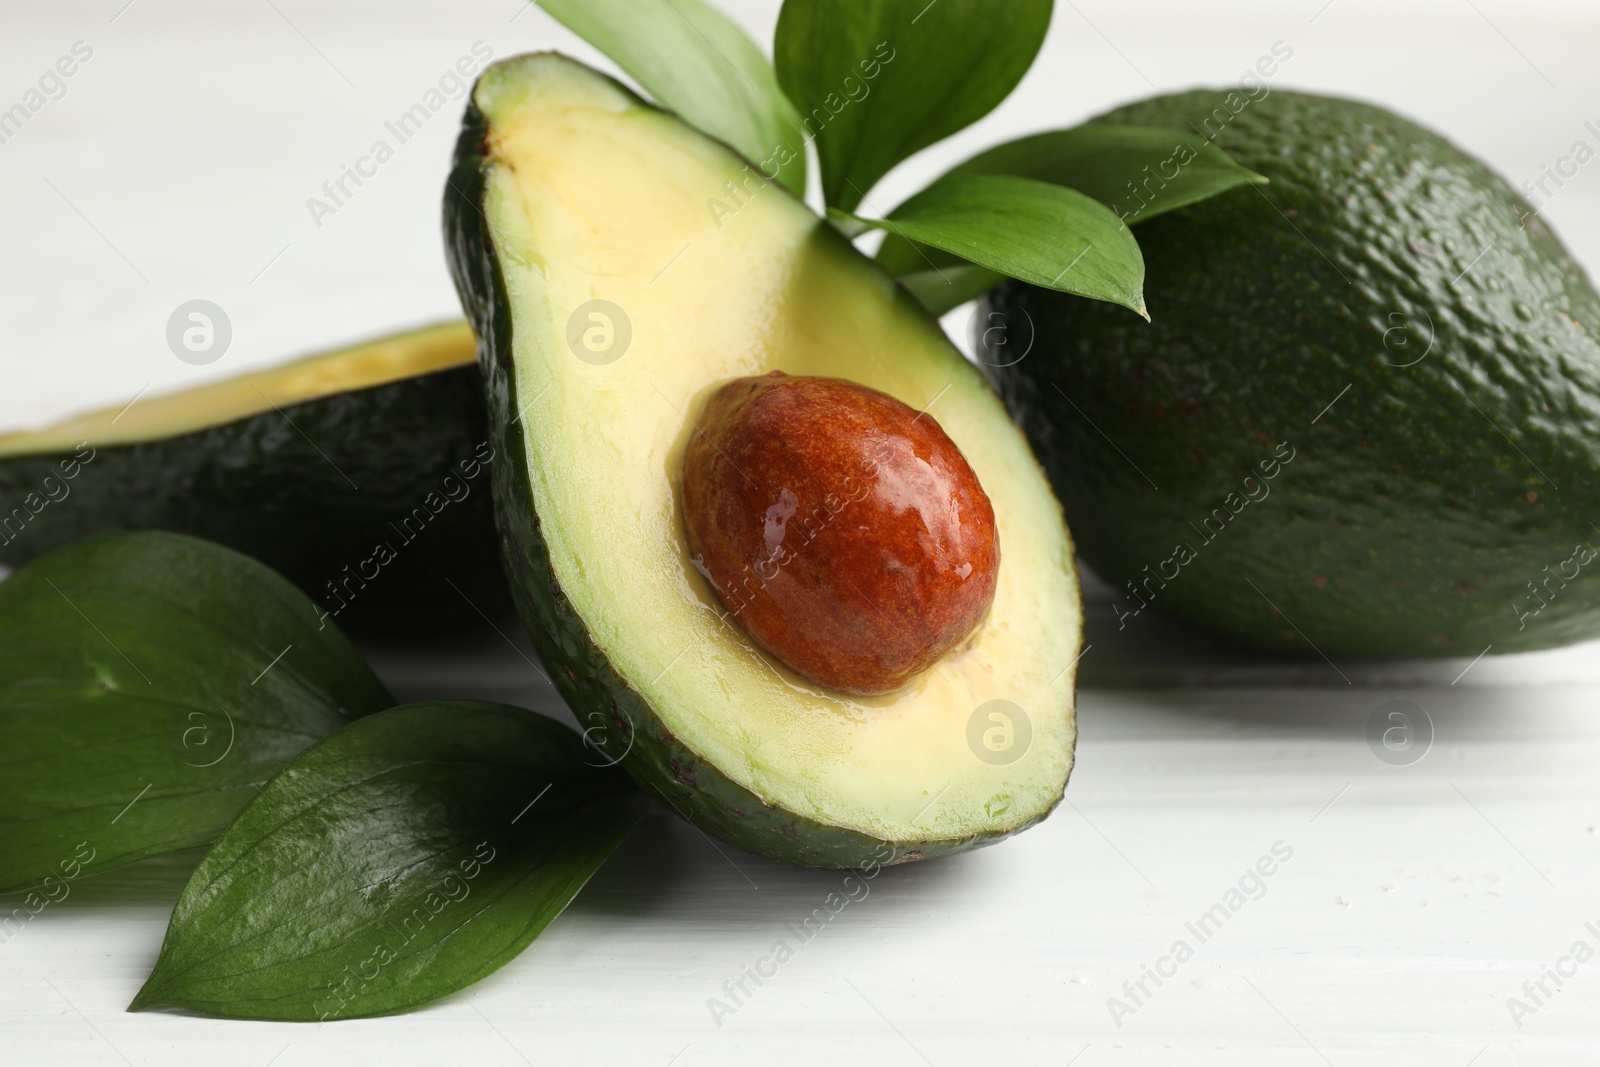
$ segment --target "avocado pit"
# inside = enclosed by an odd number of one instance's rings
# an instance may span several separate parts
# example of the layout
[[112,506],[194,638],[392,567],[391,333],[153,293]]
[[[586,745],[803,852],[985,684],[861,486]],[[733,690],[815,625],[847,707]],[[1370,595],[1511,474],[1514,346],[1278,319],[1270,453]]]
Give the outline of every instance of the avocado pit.
[[873,695],[898,690],[968,639],[987,612],[995,594],[999,548],[992,505],[967,461],[931,415],[917,412],[885,393],[842,379],[773,374],[731,380],[710,396],[683,462],[683,505],[689,549],[729,614],[771,655],[811,682],[850,694]]

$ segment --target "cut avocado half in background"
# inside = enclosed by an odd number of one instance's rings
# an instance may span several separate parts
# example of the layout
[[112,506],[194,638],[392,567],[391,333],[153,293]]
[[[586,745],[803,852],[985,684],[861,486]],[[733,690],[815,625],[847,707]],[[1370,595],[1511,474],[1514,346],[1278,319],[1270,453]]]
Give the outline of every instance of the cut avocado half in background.
[[1033,345],[1021,361],[998,350],[982,355],[1060,493],[1085,561],[1117,587],[1119,616],[1152,608],[1255,646],[1335,657],[1473,656],[1539,649],[1600,637],[1600,334],[1600,299],[1583,270],[1531,206],[1489,168],[1437,134],[1382,108],[1351,100],[1280,90],[1232,114],[1227,90],[1200,90],[1136,102],[1096,120],[1204,133],[1239,163],[1272,179],[1269,186],[1236,189],[1140,225],[1152,322],[1129,326],[1097,304],[1014,283],[1000,285],[977,320]]
[[348,631],[398,635],[441,630],[509,610],[495,539],[485,458],[491,455],[472,330],[459,321],[413,331],[302,359],[283,366],[72,418],[40,430],[0,436],[0,563],[14,567],[61,545],[95,534],[128,529],[159,529],[213,540],[265,562],[297,584]]
[[[810,866],[855,867],[952,853],[998,840],[1045,817],[1060,799],[1074,756],[1073,686],[1082,617],[1069,540],[1045,478],[996,396],[909,295],[815,214],[728,149],[585,66],[553,53],[509,59],[487,70],[474,89],[445,198],[447,242],[458,289],[485,346],[492,429],[503,455],[495,467],[497,517],[517,602],[539,654],[591,740],[695,825],[759,854]],[[898,694],[852,699],[798,679],[760,651],[723,610],[687,554],[679,491],[681,459],[705,396],[731,378],[775,371],[852,379],[933,414],[970,463],[993,503],[1003,556],[992,610],[970,641]]]

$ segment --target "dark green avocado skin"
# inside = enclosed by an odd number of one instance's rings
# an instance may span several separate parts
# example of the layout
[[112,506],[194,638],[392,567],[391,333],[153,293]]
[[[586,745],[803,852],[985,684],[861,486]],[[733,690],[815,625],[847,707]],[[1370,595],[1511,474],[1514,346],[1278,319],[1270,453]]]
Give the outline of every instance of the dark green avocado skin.
[[567,599],[555,575],[531,494],[524,434],[529,423],[516,417],[525,402],[517,394],[513,356],[512,313],[484,212],[486,121],[474,103],[468,106],[445,193],[444,224],[448,258],[462,305],[477,337],[487,391],[491,435],[500,453],[493,468],[495,515],[514,600],[539,657],[597,753],[596,759],[619,763],[638,784],[697,827],[749,851],[795,865],[820,868],[863,869],[952,854],[996,842],[1025,828],[957,840],[885,841],[848,828],[816,822],[770,804],[733,781],[675,737],[644,698],[613,667]]
[[1085,561],[1119,588],[1121,625],[1133,627],[1144,605],[1257,647],[1355,657],[1466,656],[1543,648],[1600,636],[1600,313],[1600,301],[1583,271],[1524,200],[1486,167],[1430,131],[1373,105],[1280,90],[1233,113],[1223,89],[1150,98],[1101,119],[1201,133],[1272,184],[1238,189],[1140,225],[1150,325],[1114,307],[1017,284],[1002,286],[980,310],[988,337],[980,355],[1051,477]]
[[494,533],[488,470],[465,476],[493,450],[488,438],[479,370],[468,366],[333,395],[202,431],[143,443],[80,451],[75,477],[65,477],[75,453],[0,458],[0,563],[13,567],[61,545],[96,534],[135,529],[165,530],[215,541],[266,563],[300,587],[348,633],[401,637],[453,628],[506,613],[510,606]]

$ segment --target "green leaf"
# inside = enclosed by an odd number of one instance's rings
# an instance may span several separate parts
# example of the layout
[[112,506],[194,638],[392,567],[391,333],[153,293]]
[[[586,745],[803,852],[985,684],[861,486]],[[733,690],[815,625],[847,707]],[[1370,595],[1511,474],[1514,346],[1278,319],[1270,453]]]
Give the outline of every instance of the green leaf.
[[129,1010],[182,1009],[209,1015],[266,1020],[315,1021],[393,1014],[438,999],[482,979],[513,959],[565,908],[643,813],[639,795],[616,770],[592,767],[578,736],[559,723],[522,709],[474,702],[411,704],[363,719],[304,753],[285,768],[238,817],[194,872],[178,901],[157,964]]
[[[1207,139],[1167,130],[1102,123],[1092,123],[1069,129],[1046,132],[995,146],[952,169],[944,177],[975,174],[1008,174],[1071,187],[1103,203],[1131,226],[1246,184],[1266,184],[1269,179],[1238,164]],[[927,249],[891,235],[882,243],[875,259],[887,270],[899,276],[924,273],[934,266],[947,273],[961,262],[955,257]],[[905,276],[902,282],[916,288]]]
[[[920,271],[912,271],[898,276],[898,280],[936,318],[971,300],[980,297],[1005,279],[1005,275],[940,252],[939,256],[945,263]],[[903,241],[910,248],[926,247]]]
[[1239,164],[1209,140],[1193,134],[1160,129],[1091,122],[1075,128],[1041,133],[996,146],[955,167],[949,174],[1009,174],[1072,187],[1106,205],[1131,226],[1246,184],[1267,184],[1269,179]]
[[658,102],[700,130],[727,143],[758,167],[768,179],[775,177],[799,197],[806,194],[806,155],[798,116],[778,84],[773,68],[757,44],[730,18],[704,0],[537,0],[539,6],[614,61]]
[[872,225],[849,213],[833,207],[825,208],[825,218],[848,239],[852,240],[873,229]]
[[300,751],[357,717],[393,705],[393,698],[341,634],[304,595],[270,569],[236,552],[196,539],[162,532],[117,533],[83,541],[41,557],[0,585],[0,835],[0,888],[13,889],[100,871],[133,860],[213,841],[268,778]]
[[1051,18],[1052,0],[785,0],[778,21],[774,50],[778,79],[799,111],[806,137],[817,141],[825,203],[852,212],[881,177],[912,154],[972,124],[995,108],[1021,80],[1040,49]]
[[[1025,178],[997,175],[964,175],[941,179],[894,210],[887,220],[860,220],[895,235],[952,254],[967,262],[1043,287],[1119,304],[1147,317],[1142,292],[1145,265],[1133,234],[1103,205],[1071,189]],[[936,262],[928,266],[937,275],[946,269]],[[952,277],[949,288],[959,289]]]

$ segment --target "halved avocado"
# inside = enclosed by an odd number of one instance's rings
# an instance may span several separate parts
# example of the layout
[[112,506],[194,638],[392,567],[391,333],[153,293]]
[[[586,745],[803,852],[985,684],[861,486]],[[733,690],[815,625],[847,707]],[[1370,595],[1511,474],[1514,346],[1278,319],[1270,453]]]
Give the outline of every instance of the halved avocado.
[[[494,469],[496,514],[516,598],[535,645],[592,741],[694,824],[756,853],[803,865],[845,868],[931,857],[994,842],[1045,817],[1059,801],[1073,761],[1073,690],[1082,616],[1070,545],[1057,503],[1025,442],[993,392],[910,296],[816,215],[730,150],[582,64],[552,53],[509,59],[487,70],[474,88],[445,200],[446,230],[455,282],[483,345],[492,431],[503,447]],[[848,697],[799,679],[759,650],[722,608],[688,556],[681,506],[681,459],[707,395],[731,378],[774,371],[852,379],[931,413],[962,451],[994,504],[1002,558],[992,610],[970,641],[900,692],[874,699]]]
[[0,436],[0,562],[14,567],[61,545],[95,534],[127,529],[159,529],[213,540],[265,562],[297,584],[347,630],[397,634],[442,629],[510,608],[494,534],[486,465],[492,456],[472,331],[457,321],[314,356],[270,370],[71,418],[42,430]]

